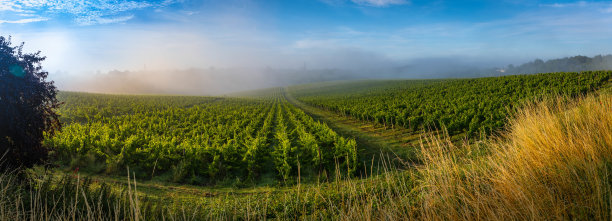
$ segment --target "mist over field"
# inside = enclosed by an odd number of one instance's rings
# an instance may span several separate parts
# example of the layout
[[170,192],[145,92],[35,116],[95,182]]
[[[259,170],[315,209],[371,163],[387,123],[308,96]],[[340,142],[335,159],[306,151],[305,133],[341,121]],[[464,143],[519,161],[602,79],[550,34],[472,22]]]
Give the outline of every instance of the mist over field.
[[266,1],[232,0],[222,2],[177,0],[118,1],[114,3],[104,1],[18,1],[0,0],[0,35],[13,37],[13,42],[25,42],[24,50],[40,50],[48,59],[42,64],[61,90],[71,90],[112,93],[145,93],[218,94],[257,88],[332,80],[395,78],[430,78],[495,76],[506,73],[509,64],[516,66],[539,59],[546,60],[582,55],[590,57],[612,53],[612,4],[598,1],[493,1],[474,4],[457,1],[359,0]]
[[[25,42],[25,51],[40,50],[47,58],[42,65],[61,90],[111,93],[182,94],[212,95],[252,89],[331,80],[407,78],[452,78],[494,76],[515,73],[534,73],[552,68],[527,68],[508,72],[510,63],[516,67],[536,59],[548,60],[582,55],[590,57],[610,54],[612,50],[612,4],[606,2],[562,1],[515,1],[485,2],[475,5],[454,1],[427,2],[400,0],[338,0],[265,2],[246,0],[232,0],[223,2],[175,0],[155,1],[133,1],[123,0],[112,3],[105,1],[14,1],[0,0],[0,35],[13,37],[13,42]],[[580,61],[570,68],[566,65],[553,70],[582,70],[574,66],[586,63]],[[606,70],[610,65],[598,65]]]
[[468,61],[457,58],[432,58],[416,59],[403,65],[396,64],[389,62],[388,66],[379,65],[374,68],[318,68],[312,69],[305,65],[298,69],[277,69],[269,67],[263,68],[198,68],[167,70],[153,70],[121,71],[115,70],[104,73],[100,72],[57,79],[61,89],[71,91],[82,91],[102,93],[144,94],[219,95],[242,91],[307,83],[341,80],[372,79],[396,79],[467,78],[497,76],[516,74],[529,74],[551,72],[579,71],[612,69],[612,55],[603,56],[599,55],[594,57],[578,56],[545,61],[538,59],[518,65],[513,64],[493,66],[494,62],[486,62]]
[[62,88],[71,91],[83,91],[103,93],[152,94],[175,94],[198,95],[216,95],[234,92],[270,87],[285,86],[292,84],[355,78],[350,72],[339,70],[294,70],[282,69],[278,70],[270,69],[218,69],[211,68],[205,69],[170,70],[162,71],[111,71],[107,73],[97,73],[75,79],[63,80]]
[[429,75],[421,69],[419,73],[406,71],[406,67],[392,68],[368,69],[361,70],[339,69],[283,69],[261,68],[257,69],[239,68],[211,68],[205,69],[193,68],[182,70],[153,70],[121,71],[115,70],[104,73],[100,72],[62,79],[57,79],[58,83],[63,90],[74,91],[83,91],[105,93],[150,94],[177,94],[200,95],[216,95],[247,90],[291,85],[297,84],[339,80],[372,79],[405,78],[438,78],[444,76],[433,71]]

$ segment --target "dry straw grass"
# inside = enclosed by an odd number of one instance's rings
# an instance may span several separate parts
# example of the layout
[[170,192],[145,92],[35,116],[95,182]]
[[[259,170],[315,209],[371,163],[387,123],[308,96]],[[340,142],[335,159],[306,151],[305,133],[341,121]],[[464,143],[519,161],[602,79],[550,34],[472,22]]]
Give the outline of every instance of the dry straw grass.
[[516,117],[512,119],[506,135],[487,142],[486,147],[490,154],[486,157],[471,159],[462,159],[461,155],[478,149],[469,146],[459,148],[449,142],[431,136],[428,142],[432,147],[423,150],[426,166],[420,170],[424,176],[422,182],[423,203],[421,210],[424,219],[437,220],[457,219],[474,220],[542,220],[553,219],[608,220],[612,219],[612,180],[612,96],[608,95],[586,97],[570,103],[561,99],[530,105],[518,112]]

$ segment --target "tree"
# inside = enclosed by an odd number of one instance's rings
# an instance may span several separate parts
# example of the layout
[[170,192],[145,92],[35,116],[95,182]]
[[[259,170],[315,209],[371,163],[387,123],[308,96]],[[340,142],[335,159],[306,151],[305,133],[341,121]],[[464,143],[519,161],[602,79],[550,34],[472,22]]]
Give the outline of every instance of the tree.
[[20,167],[20,166],[29,167],[46,159],[48,155],[48,149],[42,145],[45,134],[52,134],[59,129],[60,125],[55,109],[59,107],[60,103],[56,98],[57,91],[53,81],[46,81],[48,73],[42,69],[41,63],[46,57],[41,56],[39,51],[35,53],[22,53],[23,43],[18,46],[12,46],[10,38],[0,37],[0,156],[4,155],[0,168],[4,169]]

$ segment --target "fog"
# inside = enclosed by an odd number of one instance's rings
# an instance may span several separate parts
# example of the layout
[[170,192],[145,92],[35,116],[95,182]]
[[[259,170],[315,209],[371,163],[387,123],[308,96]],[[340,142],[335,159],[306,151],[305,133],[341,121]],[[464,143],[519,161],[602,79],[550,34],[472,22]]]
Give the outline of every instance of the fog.
[[[525,62],[529,59],[498,57],[493,60],[484,56],[449,56],[405,58],[389,55],[384,49],[370,48],[364,43],[357,43],[353,45],[327,41],[301,40],[284,44],[270,43],[269,33],[261,33],[254,31],[233,33],[230,37],[190,30],[183,27],[155,27],[149,29],[112,31],[105,29],[96,29],[85,32],[59,32],[25,33],[13,36],[16,40],[26,42],[25,51],[39,49],[48,58],[43,64],[60,90],[108,93],[215,95],[254,89],[333,80],[407,78],[469,77],[476,74],[474,70],[503,66],[513,62]],[[49,44],[45,39],[52,39],[54,44]]]
[[[581,55],[590,56],[612,53],[612,4],[593,2],[577,4],[539,4],[517,1],[513,3],[502,2],[489,9],[467,8],[463,11],[453,11],[462,4],[452,1],[435,3],[403,1],[407,4],[372,4],[367,1],[302,1],[298,2],[231,0],[226,2],[202,1],[126,2],[123,8],[112,7],[108,1],[94,1],[98,4],[85,4],[80,1],[70,1],[74,7],[54,1],[47,1],[39,7],[30,1],[0,7],[0,36],[12,35],[14,43],[25,42],[24,52],[41,51],[47,58],[42,65],[60,90],[112,93],[216,95],[253,89],[332,80],[456,78],[491,76],[515,73],[529,73],[551,70],[577,70],[572,62],[551,63],[554,68],[542,66],[537,62],[530,66],[517,69],[508,68],[509,63],[516,67],[536,59],[546,60]],[[586,69],[609,68],[608,59]],[[40,19],[26,19],[23,14],[30,11]],[[518,7],[509,12],[506,6]]]
[[263,88],[285,86],[295,84],[337,80],[355,79],[366,78],[367,74],[349,70],[331,69],[319,69],[315,70],[301,69],[274,69],[270,68],[256,69],[218,69],[214,68],[204,69],[192,69],[182,70],[148,71],[144,70],[136,71],[112,71],[105,73],[95,73],[73,77],[69,79],[57,79],[61,90],[94,92],[101,93],[142,94],[174,94],[197,95],[217,95]]
[[[136,94],[166,94],[189,95],[219,95],[256,89],[326,81],[368,79],[425,79],[448,78],[467,78],[499,76],[517,74],[527,74],[551,72],[598,70],[612,70],[612,55],[587,57],[583,56],[575,56],[549,60],[545,61],[538,59],[524,63],[502,65],[498,62],[486,61],[486,59],[477,60],[466,58],[425,58],[402,62],[384,62],[365,59],[358,54],[353,68],[310,67],[304,62],[300,68],[275,68],[271,67],[259,68],[200,68],[157,70],[146,70],[145,66],[142,70],[130,71],[122,71],[114,70],[107,72],[88,73],[76,75],[70,75],[66,73],[57,73],[56,83],[61,90],[103,93]],[[344,62],[351,64],[347,59],[352,58],[349,54],[344,56],[336,64]],[[326,62],[332,62],[331,58]]]
[[347,54],[337,58],[322,56],[322,62],[315,66],[308,66],[309,62],[304,62],[301,66],[294,68],[276,68],[271,66],[260,68],[223,68],[219,67],[155,70],[151,70],[144,67],[139,70],[113,70],[106,72],[81,73],[74,75],[64,72],[55,73],[54,79],[61,90],[94,92],[101,93],[158,94],[215,95],[256,89],[326,81],[366,79],[396,79],[400,78],[409,79],[476,77],[492,65],[465,61],[449,58],[429,58],[403,62],[381,61],[374,61],[366,56],[360,54],[356,59]]
[[[215,95],[261,88],[281,86],[297,83],[310,82],[324,80],[334,80],[346,78],[341,72],[332,70],[311,72],[306,70],[242,69],[220,69],[211,68],[205,69],[168,70],[162,71],[111,71],[107,73],[97,73],[62,81],[62,90],[107,93],[148,94],[175,94],[198,95]],[[312,80],[313,74],[321,74],[320,78]]]

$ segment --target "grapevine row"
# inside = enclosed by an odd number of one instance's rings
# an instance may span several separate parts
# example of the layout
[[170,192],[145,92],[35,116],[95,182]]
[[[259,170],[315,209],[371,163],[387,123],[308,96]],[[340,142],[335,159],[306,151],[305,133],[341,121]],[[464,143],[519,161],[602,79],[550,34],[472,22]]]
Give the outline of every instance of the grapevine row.
[[543,97],[558,95],[578,96],[610,84],[612,77],[612,71],[588,71],[579,73],[554,73],[530,75],[523,75],[470,79],[416,80],[379,80],[348,82],[334,82],[302,85],[290,87],[290,93],[299,100],[308,104],[366,121],[374,122],[387,127],[399,126],[415,130],[422,130],[446,128],[451,135],[462,134],[470,135],[480,132],[490,132],[502,129],[514,109],[526,102]]
[[[45,140],[45,144],[55,150],[54,154],[63,164],[72,168],[82,168],[94,173],[123,173],[128,166],[140,178],[156,178],[176,182],[199,184],[208,184],[226,181],[255,181],[269,175],[285,182],[296,176],[329,174],[340,166],[348,173],[354,173],[357,166],[357,148],[354,140],[341,137],[325,125],[315,121],[287,102],[279,89],[267,97],[256,99],[193,97],[161,97],[100,95],[72,93],[62,95],[67,108],[62,110],[65,126],[61,132]],[[163,105],[169,102],[173,105]]]

